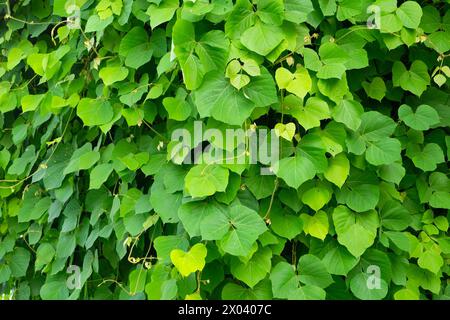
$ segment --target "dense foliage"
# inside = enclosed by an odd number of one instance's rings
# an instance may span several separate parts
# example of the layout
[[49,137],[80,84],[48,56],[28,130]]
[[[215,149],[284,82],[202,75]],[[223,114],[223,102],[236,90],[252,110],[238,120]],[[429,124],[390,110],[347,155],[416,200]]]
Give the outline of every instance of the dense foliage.
[[[450,298],[450,240],[449,236],[450,182],[448,175],[450,107],[450,1],[338,0],[1,0],[0,6],[0,293],[11,294],[14,299],[446,299]],[[266,140],[279,140],[279,163],[250,162],[251,150],[230,158],[247,160],[233,163],[208,162],[208,150],[220,150],[216,139],[203,139],[179,150],[171,134],[182,127],[193,133],[198,120],[202,126],[223,132],[234,127],[258,131],[275,128]],[[204,163],[188,164],[185,160],[204,147]],[[234,142],[225,146],[228,155],[239,147]],[[274,173],[261,175],[262,167]]]

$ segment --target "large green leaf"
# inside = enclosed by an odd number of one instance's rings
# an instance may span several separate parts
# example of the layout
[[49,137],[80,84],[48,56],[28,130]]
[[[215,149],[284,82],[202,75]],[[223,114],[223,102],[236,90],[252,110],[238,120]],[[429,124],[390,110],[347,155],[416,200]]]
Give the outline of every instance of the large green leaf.
[[356,131],[361,123],[361,115],[363,114],[364,110],[362,106],[359,102],[352,100],[343,100],[333,109],[332,114],[333,118],[338,122],[344,123],[350,130]]
[[385,203],[381,209],[380,215],[381,221],[381,225],[385,228],[392,230],[400,231],[406,229],[412,221],[411,215],[406,208],[401,205],[401,204],[394,200],[390,200]]
[[386,139],[375,141],[370,143],[366,151],[366,158],[368,162],[372,164],[377,166],[382,165],[388,165],[400,160],[402,159],[400,154],[401,150],[401,145],[398,139],[392,138],[384,138]]
[[413,129],[423,131],[428,130],[432,126],[438,124],[440,120],[439,115],[431,106],[425,105],[419,105],[414,113],[410,106],[403,104],[405,105],[401,105],[398,111],[399,118],[407,125]]
[[201,235],[200,226],[204,219],[211,215],[219,215],[226,210],[223,206],[215,202],[197,201],[182,204],[178,211],[178,215],[184,227],[191,237],[197,236]]
[[217,192],[224,192],[228,183],[229,172],[228,169],[224,168],[219,165],[213,164],[196,165],[189,171],[185,178],[185,187],[189,194],[193,197],[203,197],[212,195]]
[[263,280],[270,271],[271,267],[271,263],[272,253],[270,249],[266,247],[261,249],[254,253],[251,259],[247,262],[243,262],[237,258],[233,258],[231,265],[231,273],[238,279],[242,281],[250,287],[252,288],[262,280]]
[[325,288],[329,286],[333,281],[331,276],[328,272],[324,263],[320,259],[315,256],[310,254],[307,254],[302,256],[299,260],[298,264],[299,276],[299,280],[304,284],[317,286],[321,288]]
[[240,40],[242,44],[250,50],[255,52],[263,56],[267,55],[279,45],[283,39],[284,36],[281,28],[273,25],[264,23],[259,20],[257,20],[254,26],[247,29],[242,35]]
[[200,228],[203,240],[220,240],[220,245],[224,251],[232,255],[241,256],[246,256],[250,251],[258,236],[268,229],[260,216],[254,211],[238,203],[234,203],[226,211],[215,214],[208,215],[201,223]]
[[277,176],[281,178],[290,186],[297,189],[303,183],[313,178],[318,173],[323,173],[327,166],[327,161],[324,152],[326,151],[322,147],[321,143],[313,136],[305,136],[302,141],[297,147],[295,156],[284,158],[277,163],[278,167],[275,172]]
[[193,272],[203,270],[205,263],[205,259],[207,254],[207,250],[204,244],[198,243],[193,246],[187,253],[179,249],[175,249],[170,252],[170,256],[171,260],[174,265],[178,270],[182,276],[186,277]]
[[420,25],[421,20],[423,12],[421,6],[417,2],[413,1],[406,1],[400,5],[396,11],[396,14],[400,19],[405,27],[415,29]]
[[415,146],[414,147],[411,152],[412,156],[410,156],[415,166],[425,171],[431,171],[436,170],[437,164],[441,163],[445,161],[443,152],[441,148],[437,144],[433,143],[426,144],[421,151],[419,147]]
[[222,32],[216,30],[204,34],[198,42],[196,39],[196,33],[194,25],[190,22],[178,19],[173,29],[173,36],[174,52],[179,60],[183,74],[184,80],[188,89],[195,89],[199,87],[203,81],[203,78],[208,71],[215,70],[222,71],[225,67],[227,56],[227,50],[229,45],[229,41]]
[[374,242],[379,224],[378,216],[376,212],[373,210],[362,213],[356,213],[344,206],[339,206],[334,209],[332,216],[339,242],[347,248],[356,258],[362,255],[366,249],[370,247]]
[[[99,72],[99,76],[103,81],[106,86],[108,86],[116,82],[124,80],[127,76],[129,72],[127,68],[123,67],[113,66],[115,67],[108,67],[102,68]],[[136,66],[136,65],[135,61],[133,61],[132,65]]]
[[113,109],[110,102],[88,98],[82,98],[77,107],[77,115],[82,119],[84,124],[88,126],[102,125],[107,123],[114,117]]
[[292,111],[292,115],[296,118],[302,127],[306,130],[316,127],[320,126],[321,122],[319,121],[330,118],[330,113],[329,108],[326,102],[320,99],[315,97],[310,97],[306,102],[305,106],[299,108]]
[[210,72],[205,77],[202,86],[195,92],[194,99],[198,111],[201,117],[206,117],[210,116],[222,122],[234,125],[241,125],[251,114],[256,105],[240,91],[236,90],[222,74],[218,72]]
[[399,86],[403,89],[409,91],[418,96],[421,96],[423,92],[427,89],[427,87],[430,83],[430,77],[428,73],[428,69],[426,64],[420,60],[415,60],[411,65],[410,70],[407,70],[403,63],[399,61],[396,61],[393,66],[392,72],[393,76],[392,80],[394,86]]
[[138,68],[148,62],[151,58],[153,51],[150,46],[150,43],[146,32],[144,28],[140,27],[134,27],[123,37],[120,43],[119,50],[119,54],[125,57],[125,65],[134,68]]
[[296,275],[294,267],[286,262],[282,261],[277,264],[272,270],[270,277],[272,284],[272,289],[274,297],[277,298],[295,300],[316,300],[325,299],[325,291],[319,287],[312,285],[301,286],[299,282],[299,276]]
[[161,1],[157,1],[151,4],[150,5],[147,10],[147,13],[150,17],[150,25],[152,29],[156,28],[159,25],[170,20],[172,18],[179,6],[179,0],[163,0]]

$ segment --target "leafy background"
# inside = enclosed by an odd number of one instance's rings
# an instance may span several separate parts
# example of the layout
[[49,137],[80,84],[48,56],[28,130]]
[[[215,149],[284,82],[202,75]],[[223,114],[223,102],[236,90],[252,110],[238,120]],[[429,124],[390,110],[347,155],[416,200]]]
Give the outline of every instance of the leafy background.
[[[5,294],[14,289],[14,299],[449,299],[450,243],[449,234],[450,182],[448,176],[450,101],[449,85],[450,1],[342,0],[199,0],[195,1],[161,0],[4,0],[0,4],[0,128],[0,287]],[[205,128],[241,128],[249,129],[276,128],[282,140],[279,167],[272,176],[258,173],[269,164],[192,165],[180,164],[185,152],[169,162],[171,132],[182,127],[193,130],[193,121],[201,119]],[[81,289],[71,290],[66,285],[69,264],[81,267]],[[366,284],[371,264],[380,267],[381,288],[369,290]],[[371,4],[379,7],[381,29],[366,28]]]

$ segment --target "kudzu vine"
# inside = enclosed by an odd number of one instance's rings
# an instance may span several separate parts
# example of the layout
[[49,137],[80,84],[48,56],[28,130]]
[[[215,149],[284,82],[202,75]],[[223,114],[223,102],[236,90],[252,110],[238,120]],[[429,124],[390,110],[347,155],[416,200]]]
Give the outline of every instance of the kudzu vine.
[[450,183],[447,163],[450,153],[450,1],[336,0],[4,0],[0,5],[0,295],[5,299],[450,299],[450,248],[449,225]]

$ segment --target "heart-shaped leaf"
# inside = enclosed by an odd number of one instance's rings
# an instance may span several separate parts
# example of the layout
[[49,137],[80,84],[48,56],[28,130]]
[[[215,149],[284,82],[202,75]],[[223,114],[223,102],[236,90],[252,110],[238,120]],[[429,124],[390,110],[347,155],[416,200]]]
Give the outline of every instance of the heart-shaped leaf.
[[172,250],[170,254],[170,258],[172,262],[182,276],[186,277],[194,272],[203,270],[205,263],[205,259],[207,254],[207,250],[204,244],[200,243],[197,243],[187,252],[177,249]]

